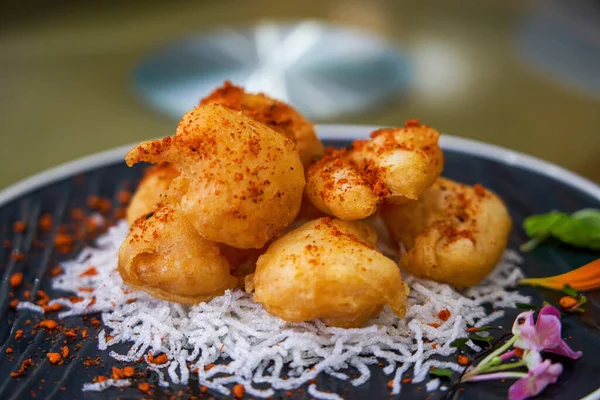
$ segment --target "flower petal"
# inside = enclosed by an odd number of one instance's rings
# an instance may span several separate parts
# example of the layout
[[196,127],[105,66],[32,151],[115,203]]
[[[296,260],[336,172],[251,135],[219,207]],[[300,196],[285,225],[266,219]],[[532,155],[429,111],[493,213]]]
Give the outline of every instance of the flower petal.
[[555,307],[550,305],[546,305],[540,310],[538,315],[540,316],[547,315],[552,315],[560,319],[561,315],[560,316],[560,311]]
[[533,311],[527,311],[518,315],[512,327],[512,332],[517,338],[514,344],[515,347],[526,349],[542,350],[541,344],[537,343],[537,335],[533,317],[534,313]]
[[563,368],[561,364],[551,364],[550,360],[545,360],[529,371],[527,375],[516,382],[510,387],[508,398],[511,400],[521,400],[535,396],[541,392],[550,384],[555,383],[559,376],[562,372]]
[[582,352],[580,351],[576,351],[572,350],[568,344],[563,340],[561,340],[559,344],[559,346],[551,348],[545,348],[545,351],[561,355],[569,358],[575,360],[581,357],[582,356]]
[[540,344],[544,349],[548,349],[558,347],[561,341],[561,325],[560,318],[549,314],[542,314],[541,311],[536,322],[535,329],[537,338],[536,342]]

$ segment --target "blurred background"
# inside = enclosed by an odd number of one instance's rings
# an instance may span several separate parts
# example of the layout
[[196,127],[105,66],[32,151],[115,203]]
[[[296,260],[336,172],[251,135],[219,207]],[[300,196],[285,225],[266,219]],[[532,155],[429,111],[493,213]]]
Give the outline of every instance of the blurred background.
[[491,1],[471,0],[203,0],[199,1],[65,0],[12,0],[0,2],[0,188],[49,167],[88,154],[145,139],[173,134],[180,116],[210,90],[228,78],[253,90],[263,90],[296,106],[315,122],[386,125],[403,124],[406,119],[417,118],[445,133],[493,143],[550,160],[600,183],[600,0]]

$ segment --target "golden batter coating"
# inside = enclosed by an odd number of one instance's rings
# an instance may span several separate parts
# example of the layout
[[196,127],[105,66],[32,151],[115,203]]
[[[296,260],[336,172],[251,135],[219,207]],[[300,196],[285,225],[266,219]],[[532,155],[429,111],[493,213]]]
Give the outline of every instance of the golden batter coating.
[[254,94],[245,92],[243,88],[226,81],[222,87],[216,89],[208,96],[200,101],[200,105],[215,104],[221,104],[229,108],[241,111],[245,115],[269,127],[294,141],[299,152],[302,163],[306,167],[323,155],[323,146],[316,134],[313,125],[304,118],[297,110],[285,103],[269,97],[262,93]]
[[144,142],[132,149],[125,157],[129,166],[141,161],[154,163],[171,162],[180,172],[180,176],[171,182],[168,191],[169,201],[181,209],[199,233],[207,239],[239,248],[260,248],[294,220],[299,211],[305,182],[302,164],[293,142],[282,135],[238,112],[220,105],[206,105],[188,112],[179,124],[176,135],[159,140]]
[[329,214],[344,220],[353,220],[364,219],[376,211],[379,203],[384,199],[390,202],[400,203],[412,199],[417,199],[439,176],[443,168],[443,154],[438,144],[439,132],[412,119],[402,128],[391,128],[378,130],[372,133],[370,139],[355,141],[351,149],[334,150],[329,148],[324,157],[308,169],[305,194],[317,208]]
[[163,206],[153,213],[137,219],[119,250],[118,270],[124,282],[133,288],[145,291],[157,298],[185,304],[195,304],[207,301],[238,285],[238,279],[231,275],[228,260],[222,255],[218,244],[207,240],[198,234],[188,221],[184,214],[167,206]]
[[458,287],[466,287],[478,284],[490,273],[499,261],[506,248],[512,225],[511,218],[502,200],[492,192],[477,184],[473,187],[440,177],[418,200],[400,204],[385,204],[382,208],[382,216],[391,234],[397,242],[403,243],[407,251],[401,257],[401,265],[415,276],[449,284]]
[[380,312],[384,305],[388,305],[399,318],[406,314],[408,287],[402,280],[398,265],[374,248],[377,239],[375,231],[368,225],[355,221],[343,221],[327,217],[311,221],[275,240],[258,260],[255,273],[246,278],[246,289],[254,292],[254,300],[262,305],[270,313],[290,322],[296,322],[321,319],[328,325],[347,328],[361,326]]
[[164,199],[165,194],[173,179],[179,176],[179,172],[172,164],[166,163],[160,163],[149,168],[146,172],[131,200],[126,213],[126,218],[130,226],[133,225],[134,221],[140,217],[156,210],[160,204]]

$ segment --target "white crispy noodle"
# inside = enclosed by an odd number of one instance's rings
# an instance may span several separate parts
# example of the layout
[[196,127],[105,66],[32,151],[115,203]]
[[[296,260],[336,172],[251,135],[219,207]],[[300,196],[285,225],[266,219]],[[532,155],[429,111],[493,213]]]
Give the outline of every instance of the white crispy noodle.
[[[160,385],[179,384],[187,385],[191,375],[196,375],[200,384],[228,396],[232,384],[243,384],[246,392],[256,397],[272,397],[276,390],[295,389],[322,374],[348,382],[355,387],[364,383],[370,378],[369,366],[383,362],[383,372],[392,378],[392,394],[401,392],[403,375],[412,367],[412,382],[419,383],[428,379],[428,372],[431,367],[448,368],[458,372],[463,368],[455,362],[432,360],[432,355],[447,356],[456,352],[449,344],[457,338],[466,337],[466,326],[488,324],[503,316],[502,310],[487,315],[484,305],[490,305],[495,309],[514,306],[529,299],[510,289],[523,274],[517,265],[521,260],[516,252],[508,250],[494,272],[480,285],[461,293],[447,285],[404,276],[411,288],[407,316],[400,320],[387,308],[362,329],[345,329],[328,327],[320,322],[291,324],[269,314],[247,294],[240,290],[232,290],[208,303],[186,306],[155,299],[142,292],[134,292],[124,286],[117,270],[117,250],[129,231],[127,224],[122,221],[97,240],[97,247],[84,249],[76,259],[63,264],[65,273],[53,280],[53,288],[73,292],[85,300],[74,304],[66,299],[53,300],[66,308],[58,317],[101,312],[105,329],[98,336],[99,350],[109,350],[112,357],[121,361],[135,361],[151,352],[166,354],[169,361],[161,366],[152,364],[148,367],[157,373]],[[309,388],[310,395],[316,398],[331,399],[340,397],[327,392],[313,384]],[[123,383],[104,381],[103,385],[86,383],[85,390],[97,390]],[[120,355],[109,348],[117,343],[129,343],[129,352]],[[426,383],[427,390],[437,390],[440,380],[434,379]],[[442,322],[437,315],[443,309],[450,310],[450,318]],[[99,273],[94,276],[79,276],[93,265]],[[92,288],[93,292],[77,291],[81,287]],[[205,371],[204,365],[218,364]],[[220,359],[227,359],[228,364],[219,364]],[[435,329],[430,323],[441,324]],[[97,301],[89,307],[93,297]]]

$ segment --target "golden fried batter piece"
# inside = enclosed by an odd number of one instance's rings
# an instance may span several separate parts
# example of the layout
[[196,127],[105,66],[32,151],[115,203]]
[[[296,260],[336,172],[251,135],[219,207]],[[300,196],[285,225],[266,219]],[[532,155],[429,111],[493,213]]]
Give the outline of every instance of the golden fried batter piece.
[[316,134],[313,125],[306,120],[297,110],[285,103],[271,98],[262,93],[254,94],[245,92],[243,88],[226,81],[222,87],[216,89],[208,96],[200,101],[200,105],[213,104],[221,104],[229,108],[241,111],[245,115],[265,125],[291,139],[296,143],[302,162],[305,167],[309,165],[323,154],[323,146]]
[[488,275],[499,261],[506,247],[512,224],[511,218],[503,202],[497,195],[478,184],[473,187],[440,177],[418,200],[400,204],[384,204],[381,211],[383,219],[395,240],[403,244],[407,250],[401,259],[401,265],[415,276],[449,284],[460,288],[476,285]]
[[412,119],[402,128],[392,128],[377,130],[371,134],[371,139],[355,141],[351,149],[334,150],[329,148],[324,157],[308,169],[305,193],[315,206],[326,213],[345,220],[363,219],[374,213],[382,199],[392,202],[400,203],[412,199],[417,199],[439,176],[443,168],[443,154],[438,144],[439,132]]
[[167,193],[169,201],[181,208],[197,231],[207,239],[239,248],[260,248],[293,221],[299,211],[305,182],[302,164],[293,142],[282,135],[234,110],[218,105],[206,105],[188,112],[180,122],[175,136],[139,144],[126,155],[128,166],[143,161],[154,163],[170,161],[180,172],[179,177],[172,181]]
[[176,178],[179,174],[178,170],[172,165],[168,163],[160,163],[149,168],[140,182],[137,189],[132,198],[126,213],[126,218],[130,226],[133,225],[134,221],[140,217],[156,210],[159,204],[163,200],[161,197],[167,190],[172,180]]
[[384,305],[388,305],[399,318],[405,316],[409,287],[402,281],[399,268],[391,259],[387,258],[374,248],[377,239],[375,231],[368,225],[355,221],[343,221],[327,217],[311,221],[275,240],[258,260],[255,273],[246,278],[246,290],[254,292],[254,300],[262,305],[270,313],[290,322],[296,322],[321,319],[328,325],[346,328],[362,326],[370,319],[379,314]]
[[218,244],[207,240],[198,234],[188,221],[184,214],[167,206],[163,206],[152,214],[137,219],[119,250],[118,270],[124,282],[133,288],[143,290],[160,299],[186,304],[195,304],[207,301],[238,285],[238,279],[230,274],[229,262],[221,253]]

